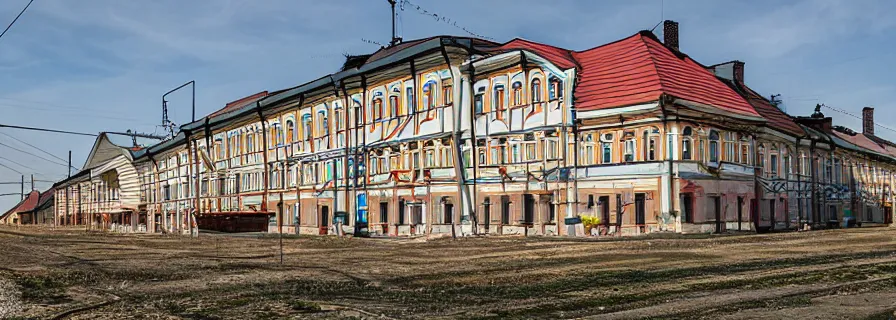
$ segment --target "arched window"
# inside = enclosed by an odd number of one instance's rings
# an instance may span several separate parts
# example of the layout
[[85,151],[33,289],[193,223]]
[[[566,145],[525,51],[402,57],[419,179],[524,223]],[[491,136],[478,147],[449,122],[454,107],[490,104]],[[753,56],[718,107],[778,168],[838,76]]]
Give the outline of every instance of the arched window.
[[760,143],[758,151],[758,156],[759,160],[757,164],[758,167],[763,168],[765,167],[765,147],[762,143],[761,145]]
[[280,132],[281,132],[279,129],[280,127],[278,123],[272,123],[274,124],[270,124],[267,144],[268,142],[268,147],[271,148],[275,147],[280,144],[279,143],[280,139],[282,138]]
[[282,126],[279,123],[275,125],[276,131],[276,145],[279,146],[283,144],[285,140],[284,133]]
[[541,80],[536,78],[532,80],[531,85],[531,97],[532,103],[542,102]]
[[225,153],[224,146],[222,138],[215,138],[214,145],[215,155],[216,159],[214,160],[218,161],[223,160],[225,157]]
[[295,126],[294,121],[290,119],[286,121],[286,127],[287,132],[286,136],[287,140],[286,143],[291,143],[295,141],[298,141],[296,134]]
[[484,100],[483,102],[485,91],[485,87],[479,87],[474,97],[474,108],[475,114],[482,114],[484,111]]
[[320,136],[325,136],[329,134],[328,119],[327,112],[324,110],[318,111],[319,119]]
[[254,133],[251,131],[255,129],[250,129],[246,136],[246,152],[255,152],[255,141]]
[[304,139],[307,141],[311,139],[312,135],[312,118],[311,114],[304,114],[302,117],[302,122]]
[[437,100],[438,85],[436,81],[430,80],[425,83],[423,87],[423,107],[429,109],[434,109],[436,106]]
[[496,119],[503,119],[503,112],[505,108],[505,90],[504,85],[496,85],[494,88],[494,95],[493,99],[494,103],[494,107],[496,111]]
[[605,164],[612,163],[612,150],[613,134],[608,133],[602,135],[601,142],[601,163]]
[[563,82],[559,78],[551,76],[550,80],[549,89],[549,99],[554,100],[562,98],[563,94]]
[[400,91],[398,87],[394,87],[391,92],[389,98],[389,105],[390,117],[395,117],[399,116],[399,105]]
[[635,134],[633,131],[626,131],[624,135],[622,142],[623,142],[623,147],[624,155],[623,160],[626,162],[631,162],[635,160],[636,149]]
[[412,87],[408,87],[406,88],[406,92],[405,109],[408,110],[415,111],[417,103],[415,99],[414,88]]
[[682,157],[682,160],[692,160],[692,152],[693,154],[692,147],[692,128],[688,126],[683,129],[682,134],[682,149],[681,153]]
[[374,97],[372,102],[371,117],[374,121],[382,120],[383,114],[383,100],[381,91],[374,93]]
[[518,81],[512,83],[513,101],[513,106],[519,106],[523,104],[523,102],[522,83]]
[[719,162],[719,133],[715,130],[711,130],[709,136],[709,162]]

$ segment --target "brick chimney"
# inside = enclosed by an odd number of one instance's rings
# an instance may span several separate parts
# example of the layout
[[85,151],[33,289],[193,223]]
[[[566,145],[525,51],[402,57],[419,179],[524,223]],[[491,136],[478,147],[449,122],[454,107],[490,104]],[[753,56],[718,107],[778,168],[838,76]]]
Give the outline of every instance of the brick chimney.
[[679,48],[679,25],[677,22],[670,20],[664,20],[664,44],[669,47],[678,50]]
[[735,81],[741,83],[745,83],[744,80],[744,69],[745,63],[741,61],[734,61],[733,64],[733,76]]
[[865,107],[862,111],[863,130],[863,134],[867,135],[874,136],[874,108],[870,107]]

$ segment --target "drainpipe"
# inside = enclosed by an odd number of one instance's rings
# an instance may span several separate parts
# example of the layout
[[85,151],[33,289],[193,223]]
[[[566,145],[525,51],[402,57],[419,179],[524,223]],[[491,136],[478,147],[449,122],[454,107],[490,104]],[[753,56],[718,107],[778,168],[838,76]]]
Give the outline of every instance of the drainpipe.
[[673,152],[673,145],[676,141],[672,141],[672,137],[669,131],[668,124],[668,115],[665,107],[667,101],[672,98],[662,93],[660,101],[660,106],[662,114],[662,119],[665,133],[667,137],[666,152],[668,167],[668,183],[669,191],[667,195],[669,206],[669,214],[671,214],[675,207],[675,200],[673,162],[674,155]]
[[[754,171],[754,177],[753,182],[755,207],[751,210],[750,219],[753,225],[754,231],[758,233],[759,231],[762,214],[762,201],[764,193],[759,182],[758,177],[762,172],[762,168],[758,167],[760,163],[759,152],[756,142],[756,135],[751,135],[751,139],[750,143],[751,145]],[[741,231],[740,220],[738,224],[738,229]],[[754,210],[756,214],[753,214]]]
[[815,150],[816,141],[817,140],[813,139],[810,144],[810,149],[809,153],[810,167],[809,165],[811,180],[811,193],[810,197],[812,206],[812,223],[817,226],[818,222],[818,206],[816,194],[817,190],[817,166],[814,152]]
[[[475,198],[474,200],[466,189],[466,171],[463,166],[462,133],[460,129],[463,114],[462,109],[463,100],[462,99],[462,88],[458,85],[452,85],[453,90],[461,91],[460,98],[455,101],[452,107],[454,112],[455,122],[453,126],[452,141],[453,139],[453,152],[458,190],[457,195],[460,202],[462,210],[466,210],[471,217],[473,226],[473,234],[477,233],[476,230]],[[453,83],[458,75],[455,75],[448,53],[443,43],[441,46],[441,53],[447,65],[452,78]],[[452,224],[452,234],[454,234],[454,224]],[[471,136],[471,140],[476,138]]]
[[[479,217],[475,209],[478,207],[478,175],[479,169],[478,156],[478,139],[476,133],[476,117],[475,98],[476,94],[475,89],[475,69],[471,54],[468,57],[469,64],[468,73],[469,83],[468,88],[471,95],[470,128],[471,152],[471,162],[473,169],[472,198],[474,210],[473,215],[473,224],[474,234],[478,233],[479,223],[478,219]],[[489,221],[485,221],[486,228],[484,233],[488,234],[489,232],[488,227]]]
[[261,211],[267,213],[267,205],[269,184],[268,167],[269,166],[268,159],[268,142],[265,125],[265,121],[260,104],[257,100],[256,103],[256,108],[257,114],[261,123],[262,131],[262,142],[261,142],[263,154],[263,170],[262,174],[263,178],[263,193],[261,207]]
[[800,153],[801,138],[796,138],[796,146],[794,155],[791,155],[791,159],[795,159],[796,163],[797,190],[796,195],[798,214],[798,219],[796,225],[797,231],[801,230],[802,216],[802,207],[803,203],[802,196],[802,186],[801,171],[802,169]]

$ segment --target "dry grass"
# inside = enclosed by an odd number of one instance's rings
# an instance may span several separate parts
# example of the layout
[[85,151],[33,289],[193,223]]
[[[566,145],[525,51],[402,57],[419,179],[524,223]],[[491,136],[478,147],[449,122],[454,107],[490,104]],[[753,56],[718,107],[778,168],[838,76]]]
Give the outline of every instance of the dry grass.
[[343,239],[331,237],[284,238],[284,261],[281,265],[277,237],[204,235],[195,239],[174,236],[89,234],[75,229],[0,228],[0,282],[15,283],[18,318],[51,318],[58,315],[79,319],[181,319],[380,318],[472,318],[483,319],[530,318],[779,318],[858,318],[886,316],[896,309],[896,230],[882,228],[733,236],[662,236],[650,238],[597,241],[579,239],[505,237],[422,240],[382,239]]

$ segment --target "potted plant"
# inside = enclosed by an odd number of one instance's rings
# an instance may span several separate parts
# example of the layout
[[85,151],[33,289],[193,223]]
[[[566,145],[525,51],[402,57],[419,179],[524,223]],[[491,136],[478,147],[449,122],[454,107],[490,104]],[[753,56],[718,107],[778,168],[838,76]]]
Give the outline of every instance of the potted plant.
[[584,228],[586,236],[587,235],[591,235],[592,233],[593,228],[598,227],[600,226],[601,220],[600,222],[600,217],[590,216],[582,216],[581,218]]

